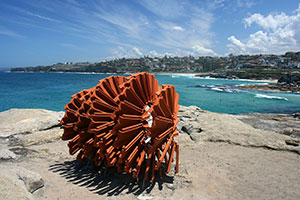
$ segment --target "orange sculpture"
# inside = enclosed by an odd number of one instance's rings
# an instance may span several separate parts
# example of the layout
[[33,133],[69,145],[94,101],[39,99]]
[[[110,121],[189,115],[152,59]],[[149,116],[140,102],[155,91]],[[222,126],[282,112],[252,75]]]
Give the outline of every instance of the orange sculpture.
[[102,165],[106,167],[115,167],[118,172],[125,172],[137,179],[142,173],[144,176],[144,180],[148,180],[149,172],[152,181],[155,176],[155,171],[159,172],[160,177],[169,172],[176,152],[176,161],[175,170],[178,174],[179,149],[179,145],[173,138],[178,135],[176,126],[178,122],[177,116],[179,108],[178,102],[179,96],[172,85],[163,85],[160,87],[154,75],[145,72],[134,74],[129,77],[117,76],[113,76],[100,80],[96,86],[90,89],[82,91],[72,96],[72,100],[63,108],[67,111],[61,121],[64,129],[63,140],[70,140],[68,145],[70,154],[72,155],[78,152],[77,158],[80,160],[91,159],[98,166]]

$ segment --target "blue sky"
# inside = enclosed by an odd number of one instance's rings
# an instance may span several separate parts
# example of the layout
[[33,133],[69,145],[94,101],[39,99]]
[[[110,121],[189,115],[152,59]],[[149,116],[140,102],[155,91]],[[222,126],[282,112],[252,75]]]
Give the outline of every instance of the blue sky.
[[144,55],[157,56],[171,55],[176,56],[192,55],[197,56],[204,55],[221,56],[231,54],[246,54],[269,53],[279,54],[289,51],[300,51],[300,12],[299,1],[293,0],[194,0],[187,1],[181,0],[139,0],[133,1],[93,0],[0,0],[0,68],[27,66],[44,65],[70,61],[74,62],[81,61],[97,62],[102,60],[123,57],[139,57]]

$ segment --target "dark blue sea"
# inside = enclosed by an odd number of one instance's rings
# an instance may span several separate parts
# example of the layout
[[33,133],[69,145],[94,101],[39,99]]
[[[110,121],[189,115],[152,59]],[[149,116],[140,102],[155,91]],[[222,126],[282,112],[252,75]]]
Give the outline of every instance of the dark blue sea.
[[[251,113],[255,112],[264,113],[289,113],[300,112],[300,94],[287,93],[283,92],[272,92],[250,91],[238,89],[236,86],[240,84],[265,84],[265,82],[238,80],[213,79],[197,78],[192,75],[155,75],[160,84],[171,84],[175,86],[177,92],[180,96],[179,103],[186,106],[195,105],[203,109],[216,112],[235,114],[240,113]],[[40,108],[58,111],[62,111],[64,106],[71,100],[72,95],[84,89],[90,88],[96,85],[100,79],[110,76],[110,74],[48,73],[20,73],[0,72],[0,111],[4,111],[13,108]]]

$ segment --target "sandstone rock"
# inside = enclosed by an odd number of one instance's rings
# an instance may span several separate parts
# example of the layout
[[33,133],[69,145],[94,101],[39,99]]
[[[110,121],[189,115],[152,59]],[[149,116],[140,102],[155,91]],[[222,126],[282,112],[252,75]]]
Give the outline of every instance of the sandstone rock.
[[193,125],[191,123],[187,122],[185,122],[185,124],[184,122],[180,131],[182,131],[188,134],[190,134],[191,130],[193,129]]
[[256,113],[253,113],[249,114],[233,115],[235,118],[240,120],[245,123],[248,124],[257,129],[272,131],[282,134],[300,138],[300,121],[298,117],[296,117],[296,114],[266,114]]
[[59,125],[59,122],[63,115],[63,112],[57,112],[40,109],[12,109],[0,113],[0,137],[8,137],[12,135],[24,133],[30,133],[34,131],[43,130]]
[[47,130],[41,131],[32,132],[34,133],[18,137],[18,142],[24,146],[27,147],[33,145],[38,145],[45,144],[57,141],[57,140],[61,139],[61,137],[63,133],[63,129],[61,129],[58,127]]
[[179,111],[179,112],[183,112],[189,108],[189,107],[181,105],[180,104]]
[[[298,139],[293,139],[293,144],[289,142],[291,137],[273,132],[269,131],[265,131],[256,129],[249,125],[244,123],[233,116],[232,115],[216,113],[206,111],[198,110],[194,107],[181,107],[181,111],[179,119],[182,121],[180,134],[188,133],[193,141],[198,142],[203,141],[218,142],[222,142],[244,146],[255,147],[260,147],[279,150],[284,150],[289,151],[296,152],[300,153],[300,146],[297,146]],[[183,120],[188,114],[193,120]]]
[[201,134],[201,132],[194,131],[193,130],[190,134],[191,139],[195,142],[199,142],[202,141],[202,137],[203,138]]
[[296,118],[300,119],[300,112],[296,112],[298,113],[294,113],[292,116],[295,118]]
[[0,175],[0,195],[1,199],[11,200],[22,199],[30,200],[33,198],[32,197],[31,193],[44,186],[44,182],[40,175],[38,173],[30,171],[22,167],[8,166],[1,166]]
[[[199,120],[201,120],[198,116],[204,111],[199,108],[195,106],[188,106],[190,107],[181,106],[180,109],[181,111],[178,116],[179,120],[180,120],[177,126],[178,130],[181,134],[188,134],[192,140],[197,142],[201,141],[201,135],[202,129],[199,123]],[[186,142],[185,138],[184,141],[185,142]]]
[[[201,110],[192,106],[190,107],[181,107],[178,128],[186,127],[186,132],[179,130],[179,136],[173,138],[180,143],[180,163],[179,173],[172,178],[166,177],[166,182],[152,184],[143,191],[139,191],[134,185],[111,184],[98,176],[93,177],[90,172],[78,171],[74,163],[75,158],[68,155],[66,141],[57,140],[60,134],[58,128],[40,131],[34,131],[30,134],[18,135],[9,138],[18,138],[21,147],[25,146],[30,152],[25,158],[13,163],[3,161],[0,165],[0,199],[100,199],[104,198],[123,199],[149,199],[205,199],[299,199],[300,195],[298,188],[299,182],[298,173],[299,155],[287,151],[299,151],[299,139],[269,131],[259,130],[238,120],[232,115],[220,114]],[[14,165],[24,166],[40,173],[47,182],[47,188],[36,190],[44,185],[40,175],[33,175],[24,168],[16,167]],[[0,140],[0,148],[7,149],[8,138]],[[284,122],[283,117],[273,118],[273,121]],[[281,150],[281,151],[267,150],[263,148]],[[262,148],[247,148],[249,147],[264,147]],[[294,128],[294,123],[289,125]],[[264,122],[258,120],[257,123]],[[286,131],[290,131],[287,127]]]
[[1,170],[0,173],[0,193],[1,199],[10,200],[22,199],[27,200],[31,200],[32,198],[31,194],[28,192],[24,186],[24,185],[21,180],[16,179],[12,179],[12,178],[5,175],[3,170]]
[[186,145],[191,144],[194,142],[190,139],[192,138],[188,135],[183,133],[180,133],[179,136],[178,136],[175,138],[177,142],[178,141],[180,145]]
[[138,198],[136,199],[141,200],[149,200],[153,199],[153,197],[149,195],[145,194],[142,194],[136,197]]
[[205,112],[200,108],[196,106],[192,105],[187,108],[194,110],[198,112]]
[[200,113],[204,112],[203,110],[196,106],[192,106],[194,105],[188,107],[186,106],[180,106],[179,113],[178,112],[178,117],[184,121],[187,120],[192,121],[196,121],[198,116],[199,116]]
[[184,124],[184,122],[180,120],[177,125],[177,129],[180,133]]
[[15,173],[18,177],[20,179],[23,181],[28,191],[28,192],[32,193],[38,189],[44,186],[44,181],[38,173],[28,170],[22,167],[15,167],[10,170]]
[[0,160],[9,160],[16,159],[17,157],[17,155],[13,152],[8,149],[4,148],[1,148],[0,151]]

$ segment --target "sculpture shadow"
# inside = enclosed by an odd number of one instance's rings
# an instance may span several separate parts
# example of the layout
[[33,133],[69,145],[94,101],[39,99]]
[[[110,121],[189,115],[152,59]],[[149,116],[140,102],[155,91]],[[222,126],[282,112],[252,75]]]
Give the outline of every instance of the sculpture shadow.
[[67,181],[80,186],[88,188],[91,191],[100,195],[114,196],[118,195],[124,191],[128,194],[131,193],[135,195],[139,195],[143,193],[150,193],[155,186],[158,185],[158,189],[161,190],[163,189],[163,183],[173,183],[174,180],[173,177],[165,175],[160,179],[157,173],[153,182],[134,179],[130,175],[122,173],[118,173],[112,168],[107,169],[90,165],[86,163],[81,163],[77,160],[72,161],[67,161],[60,163],[53,164],[49,166],[49,170],[54,173],[58,173],[63,177],[67,179]]

